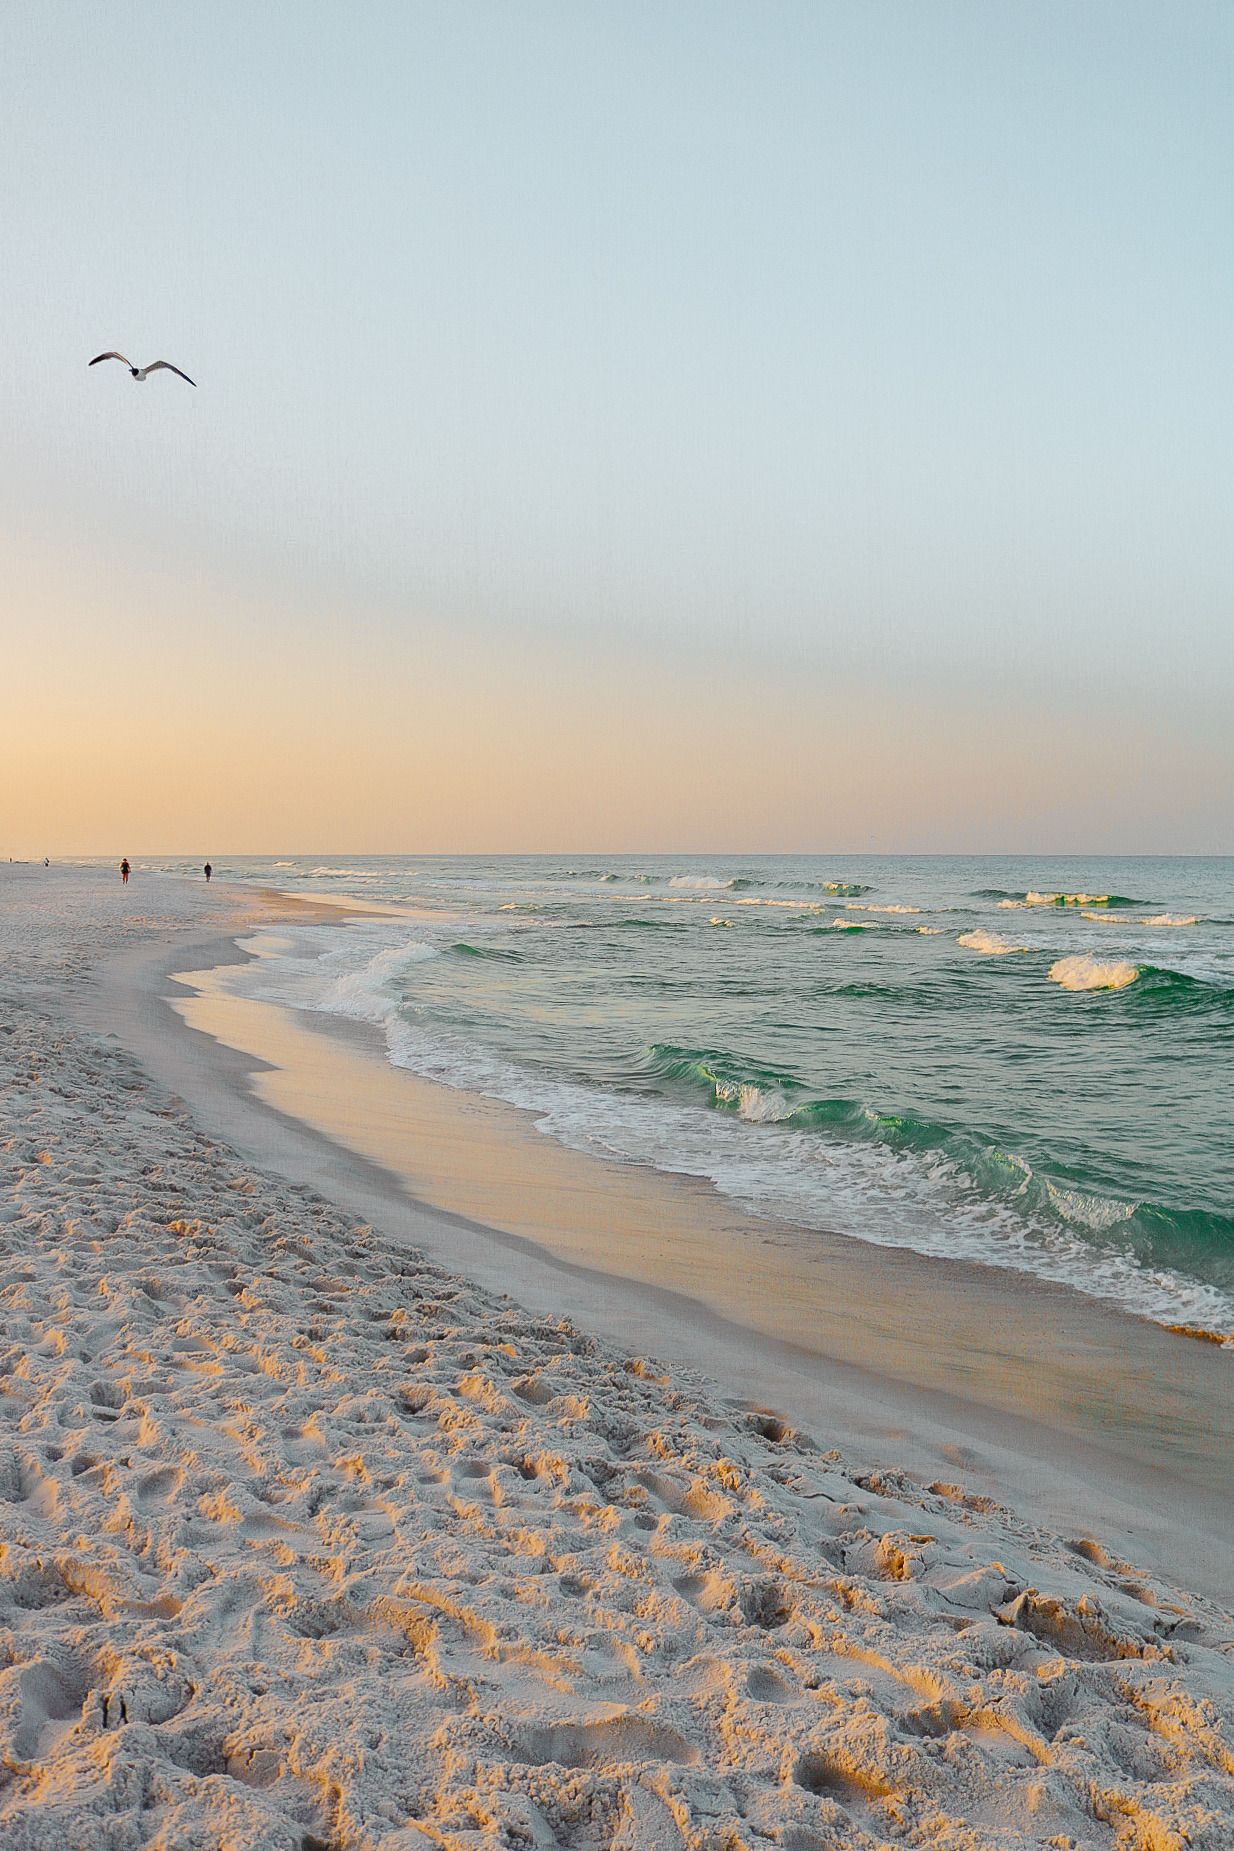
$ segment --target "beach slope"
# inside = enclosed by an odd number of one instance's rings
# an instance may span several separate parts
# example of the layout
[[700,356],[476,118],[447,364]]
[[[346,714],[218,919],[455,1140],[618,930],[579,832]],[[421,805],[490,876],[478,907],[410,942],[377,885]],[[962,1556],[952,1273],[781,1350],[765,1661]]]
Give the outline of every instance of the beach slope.
[[61,995],[122,932],[172,931],[200,916],[201,896],[162,882],[154,911],[122,915],[81,876],[68,907],[10,876],[2,892],[6,955],[0,1049],[0,1833],[7,1850],[412,1851],[412,1847],[782,1848],[1033,1847],[1216,1851],[1234,1841],[1234,1631],[1215,1603],[1142,1573],[1087,1534],[1060,1538],[966,1486],[857,1465],[785,1419],[453,1276],[304,1189],[259,1170],[211,1138],[114,1043],[67,1020]]

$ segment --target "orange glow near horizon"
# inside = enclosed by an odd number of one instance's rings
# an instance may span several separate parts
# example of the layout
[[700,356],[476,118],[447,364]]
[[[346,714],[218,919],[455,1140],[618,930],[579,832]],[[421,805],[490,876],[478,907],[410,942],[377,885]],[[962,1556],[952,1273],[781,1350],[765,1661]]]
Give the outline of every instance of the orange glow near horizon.
[[[730,647],[709,653],[557,636],[534,641],[409,616],[381,649],[337,620],[196,588],[26,548],[16,580],[21,618],[0,708],[0,854],[26,856],[103,853],[440,852],[886,850],[1106,846],[1096,839],[1074,842],[1077,790],[1110,820],[1110,842],[1128,841],[1137,793],[1118,715],[1080,729],[1066,711],[1003,715],[991,703],[936,689],[889,688],[880,699],[828,675],[823,657],[788,667]],[[1210,775],[1198,747],[1191,767],[1173,766],[1173,777]]]

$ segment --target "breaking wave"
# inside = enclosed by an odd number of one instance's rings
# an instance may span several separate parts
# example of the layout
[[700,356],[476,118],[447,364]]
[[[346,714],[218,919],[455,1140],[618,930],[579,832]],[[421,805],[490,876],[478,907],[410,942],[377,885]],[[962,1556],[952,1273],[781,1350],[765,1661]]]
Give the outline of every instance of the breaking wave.
[[990,956],[1001,956],[1027,951],[1029,947],[1017,944],[998,934],[979,928],[959,935],[955,941],[960,946]]
[[921,908],[910,904],[900,903],[889,903],[883,904],[854,902],[850,900],[846,904],[849,910],[894,915],[909,915],[921,913]]
[[1149,901],[1119,894],[1061,891],[1013,891],[990,888],[975,890],[973,897],[996,901],[1005,908],[1024,907],[1039,907],[1080,908],[1091,907],[1124,908],[1148,905]]
[[1134,984],[1137,995],[1144,1000],[1168,1005],[1217,1006],[1234,1006],[1234,987],[1187,972],[1126,960],[1103,959],[1083,954],[1064,956],[1053,963],[1048,973],[1050,979],[1064,989],[1077,992],[1129,990]]
[[[1178,1292],[1158,1270],[1202,1265],[1211,1282],[1197,1293],[1206,1306],[1196,1325],[1230,1324],[1234,1299],[1218,1309],[1222,1294],[1234,1293],[1234,1215],[1123,1197],[1097,1188],[1060,1167],[1040,1165],[982,1134],[915,1115],[880,1111],[862,1098],[811,1098],[803,1080],[789,1070],[752,1061],[724,1049],[655,1044],[646,1051],[645,1073],[668,1091],[681,1090],[750,1126],[759,1126],[882,1151],[892,1167],[886,1177],[904,1188],[910,1176],[928,1175],[961,1217],[953,1229],[957,1236],[982,1203],[995,1215],[1001,1239],[1010,1239],[1020,1256],[1013,1262],[988,1253],[995,1263],[1030,1264],[1028,1268],[1104,1294],[1101,1284],[1083,1280],[1072,1268],[1084,1252],[1090,1261],[1118,1258],[1110,1243],[1117,1235],[1124,1270],[1121,1289],[1108,1294],[1127,1301],[1131,1274],[1138,1274],[1141,1297],[1159,1297],[1149,1315],[1165,1317]],[[1067,1237],[1061,1247],[1049,1247],[1050,1230]]]
[[1136,982],[1141,974],[1141,966],[1128,961],[1105,960],[1085,955],[1073,955],[1058,959],[1051,967],[1048,973],[1050,980],[1071,991],[1114,990],[1125,988]]

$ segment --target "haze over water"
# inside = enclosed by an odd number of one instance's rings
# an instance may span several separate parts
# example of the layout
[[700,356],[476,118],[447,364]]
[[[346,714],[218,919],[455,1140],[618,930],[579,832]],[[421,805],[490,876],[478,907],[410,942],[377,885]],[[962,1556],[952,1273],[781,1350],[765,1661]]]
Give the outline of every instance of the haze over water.
[[535,1110],[545,1133],[581,1149],[704,1176],[748,1210],[810,1228],[1038,1273],[1162,1321],[1234,1333],[1234,1163],[1229,1079],[1234,1041],[1234,861],[1227,858],[668,857],[302,859],[228,864],[227,878],[415,907],[416,915],[304,926],[258,935],[263,955],[226,979],[237,993],[375,1024],[395,1065]]

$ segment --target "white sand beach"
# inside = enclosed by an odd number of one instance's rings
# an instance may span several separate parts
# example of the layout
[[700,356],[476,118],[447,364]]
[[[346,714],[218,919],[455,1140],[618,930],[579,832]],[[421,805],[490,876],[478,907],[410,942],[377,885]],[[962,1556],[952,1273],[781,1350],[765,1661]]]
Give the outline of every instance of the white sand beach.
[[[1234,1842],[1234,1627],[1222,1595],[1220,1484],[1206,1513],[1198,1483],[1153,1476],[1053,1429],[1035,1453],[964,1444],[963,1410],[883,1378],[860,1428],[861,1374],[816,1368],[798,1395],[789,1363],[743,1397],[715,1334],[663,1353],[630,1343],[593,1267],[547,1268],[467,1221],[418,1209],[366,1153],[335,1147],[281,1104],[285,1136],[254,1162],[240,1056],[209,1098],[168,1084],[190,1033],[162,1003],[124,1028],[145,1064],[110,1029],[99,967],[129,947],[158,953],[164,969],[197,968],[204,939],[235,936],[255,914],[253,895],[138,874],[128,889],[96,872],[0,866],[0,1841],[7,1851],[401,1851],[569,1847],[576,1851],[882,1851],[891,1846],[957,1851],[1223,1851]],[[679,1301],[642,1327],[668,1342],[691,1321]]]

